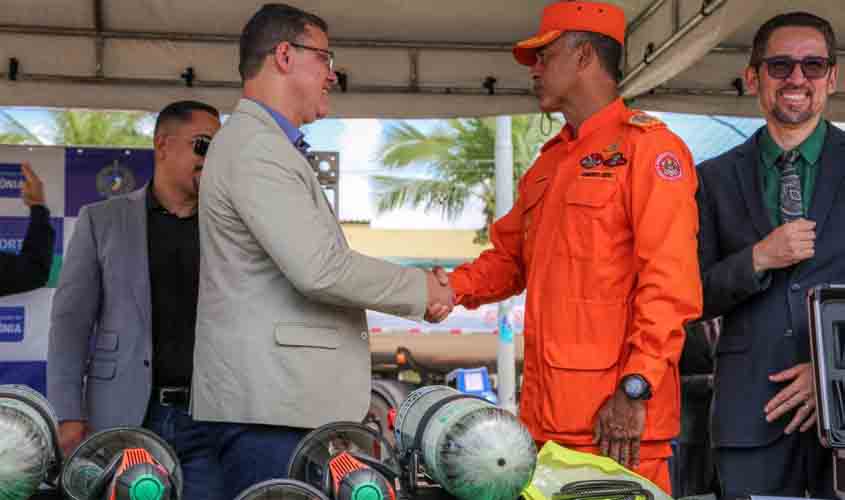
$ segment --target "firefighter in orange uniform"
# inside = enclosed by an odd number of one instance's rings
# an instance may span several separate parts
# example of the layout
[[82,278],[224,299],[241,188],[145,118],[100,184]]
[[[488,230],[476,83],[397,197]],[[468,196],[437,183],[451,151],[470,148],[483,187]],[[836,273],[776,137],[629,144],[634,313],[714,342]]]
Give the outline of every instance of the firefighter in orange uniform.
[[544,10],[539,34],[514,46],[513,53],[518,62],[529,67],[542,111],[562,112],[568,124],[542,148],[541,155],[519,183],[518,198],[512,210],[491,227],[492,248],[448,276],[458,304],[473,308],[527,291],[524,337],[525,353],[520,416],[540,445],[550,439],[570,448],[610,456],[670,492],[668,461],[671,439],[679,433],[680,408],[678,363],[684,340],[684,322],[701,316],[702,296],[697,255],[698,216],[694,197],[697,185],[693,161],[684,143],[656,118],[627,108],[617,93],[618,68],[625,29],[624,13],[617,7],[603,3],[571,1],[552,4]]

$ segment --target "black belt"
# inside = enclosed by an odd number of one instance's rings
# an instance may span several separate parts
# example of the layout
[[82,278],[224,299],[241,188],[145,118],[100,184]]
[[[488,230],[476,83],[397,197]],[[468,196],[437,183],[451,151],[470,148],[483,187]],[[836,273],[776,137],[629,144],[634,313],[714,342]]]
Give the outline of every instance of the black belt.
[[190,400],[190,387],[169,386],[153,387],[153,398],[162,406],[179,406],[188,407]]

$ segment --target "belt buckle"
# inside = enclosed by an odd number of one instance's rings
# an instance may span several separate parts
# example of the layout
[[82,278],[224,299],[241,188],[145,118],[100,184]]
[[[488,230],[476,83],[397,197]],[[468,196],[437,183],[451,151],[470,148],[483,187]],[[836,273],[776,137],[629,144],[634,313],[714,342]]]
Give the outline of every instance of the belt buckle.
[[160,405],[166,407],[174,406],[174,403],[170,403],[165,401],[165,395],[172,393],[185,393],[188,391],[184,388],[178,387],[160,387],[158,390],[158,400]]

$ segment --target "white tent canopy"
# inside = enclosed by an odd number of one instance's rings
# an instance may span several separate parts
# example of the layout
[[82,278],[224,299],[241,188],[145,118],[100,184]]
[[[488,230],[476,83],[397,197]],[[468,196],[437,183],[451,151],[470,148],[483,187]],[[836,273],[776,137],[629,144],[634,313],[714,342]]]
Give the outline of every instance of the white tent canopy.
[[[706,50],[696,50],[685,42],[679,45],[676,52],[667,54],[666,63],[673,65],[662,72],[654,68],[652,79],[632,93],[644,92],[649,83],[655,83],[653,91],[637,99],[636,106],[647,109],[680,112],[747,116],[760,116],[756,98],[737,90],[738,80],[742,76],[749,60],[753,38],[759,27],[767,20],[780,13],[802,11],[813,13],[830,21],[838,38],[840,65],[845,64],[845,50],[845,3],[841,0],[728,0],[728,14],[733,20],[733,27],[728,27],[728,20],[704,43],[709,46]],[[838,121],[845,120],[845,86],[840,75],[838,91],[831,99],[828,108],[828,117]],[[678,0],[682,4],[701,4],[699,0]],[[700,35],[706,39],[708,33],[705,29]]]
[[[240,84],[236,69],[238,32],[264,0],[0,0],[0,105],[159,110],[168,101],[187,98],[203,99],[227,111],[239,96]],[[309,0],[287,0],[293,4],[317,13],[327,20],[339,70],[346,75],[346,89],[333,95],[333,114],[340,117],[434,117],[491,115],[536,111],[536,103],[530,95],[527,69],[516,64],[510,53],[511,44],[536,32],[541,10],[552,0]],[[772,14],[800,8],[831,18],[838,33],[845,33],[845,14],[839,0],[609,0],[625,8],[629,26],[622,91],[626,97],[640,96],[637,106],[651,109],[729,114],[757,114],[753,98],[738,97],[732,83],[741,73],[755,29]]]

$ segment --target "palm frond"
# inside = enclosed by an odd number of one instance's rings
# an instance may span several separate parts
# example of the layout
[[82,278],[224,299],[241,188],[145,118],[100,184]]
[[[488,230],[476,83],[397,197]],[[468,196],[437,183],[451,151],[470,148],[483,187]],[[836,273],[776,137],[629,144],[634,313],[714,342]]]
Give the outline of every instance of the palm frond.
[[[385,130],[378,158],[387,169],[397,169],[417,164],[429,165],[431,178],[413,179],[390,176],[376,176],[372,179],[382,190],[377,193],[379,213],[406,206],[430,211],[437,207],[452,220],[459,215],[471,197],[477,197],[482,201],[485,220],[491,223],[495,212],[495,152],[496,118],[447,119],[443,125],[426,134],[409,122],[397,122]],[[512,118],[512,141],[514,149],[514,180],[518,180],[535,160],[541,146],[560,127],[552,125],[549,135],[543,134],[540,125],[541,115],[520,115]],[[486,227],[476,233],[478,241],[487,242]]]
[[400,168],[408,166],[414,163],[421,163],[436,162],[448,154],[449,149],[454,139],[449,131],[441,129],[436,130],[429,134],[425,134],[409,122],[401,121],[386,128],[382,143],[377,153],[380,161],[386,168]]
[[0,135],[2,142],[8,144],[42,144],[41,139],[30,129],[8,112],[0,110],[0,130],[4,131]]
[[372,180],[376,183],[377,210],[382,213],[404,207],[421,208],[427,212],[438,210],[449,219],[453,220],[461,214],[470,195],[469,190],[464,186],[458,186],[445,181],[434,179],[411,179],[386,176],[373,176]]

